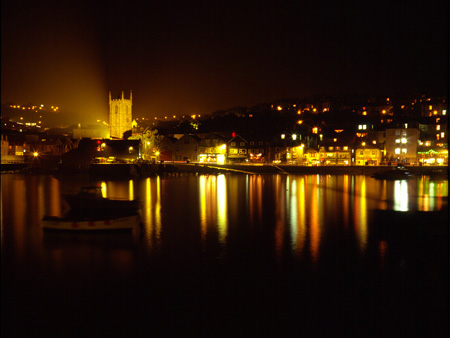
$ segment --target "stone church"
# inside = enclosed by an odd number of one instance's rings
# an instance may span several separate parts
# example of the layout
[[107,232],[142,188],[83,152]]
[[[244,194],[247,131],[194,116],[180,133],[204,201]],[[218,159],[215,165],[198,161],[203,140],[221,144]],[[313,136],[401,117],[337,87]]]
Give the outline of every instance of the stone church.
[[132,94],[131,90],[129,99],[124,99],[124,93],[122,90],[121,97],[115,99],[111,99],[111,92],[109,92],[109,114],[110,136],[112,138],[123,138],[123,133],[132,129]]

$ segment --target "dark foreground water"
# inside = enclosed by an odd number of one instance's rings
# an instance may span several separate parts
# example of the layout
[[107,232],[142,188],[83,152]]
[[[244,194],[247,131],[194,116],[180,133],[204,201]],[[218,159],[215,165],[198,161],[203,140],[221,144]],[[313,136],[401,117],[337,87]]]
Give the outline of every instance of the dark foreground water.
[[[382,181],[363,176],[275,175],[164,176],[132,181],[90,181],[85,177],[28,176],[4,174],[1,178],[2,312],[2,337],[346,337],[447,337],[449,332],[448,251],[448,180],[432,180],[425,176],[406,181]],[[142,228],[126,234],[44,233],[39,224],[43,215],[60,215],[67,208],[60,193],[73,192],[87,184],[101,184],[107,197],[138,198],[142,201]],[[445,211],[434,217],[438,210]]]

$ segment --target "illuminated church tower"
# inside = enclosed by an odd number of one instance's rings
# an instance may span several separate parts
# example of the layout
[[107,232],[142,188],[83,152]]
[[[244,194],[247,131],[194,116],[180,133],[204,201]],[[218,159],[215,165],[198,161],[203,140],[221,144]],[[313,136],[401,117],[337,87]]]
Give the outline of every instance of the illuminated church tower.
[[130,99],[124,99],[124,93],[122,90],[121,98],[115,99],[111,99],[111,92],[109,92],[109,113],[110,135],[111,138],[122,138],[124,132],[132,129],[132,92],[130,91]]

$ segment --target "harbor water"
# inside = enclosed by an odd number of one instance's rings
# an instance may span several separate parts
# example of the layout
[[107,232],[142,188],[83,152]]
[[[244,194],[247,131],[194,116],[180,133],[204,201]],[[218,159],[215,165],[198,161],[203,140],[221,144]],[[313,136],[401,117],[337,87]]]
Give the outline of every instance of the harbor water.
[[[407,180],[379,180],[363,175],[263,175],[229,174],[223,175],[171,174],[131,180],[102,181],[79,175],[68,176],[1,174],[2,337],[400,337],[448,337],[449,296],[448,289],[448,179],[417,175]],[[75,193],[88,184],[101,186],[104,197],[140,200],[141,225],[130,233],[46,233],[39,227],[43,215],[60,216],[69,209],[61,194]]]

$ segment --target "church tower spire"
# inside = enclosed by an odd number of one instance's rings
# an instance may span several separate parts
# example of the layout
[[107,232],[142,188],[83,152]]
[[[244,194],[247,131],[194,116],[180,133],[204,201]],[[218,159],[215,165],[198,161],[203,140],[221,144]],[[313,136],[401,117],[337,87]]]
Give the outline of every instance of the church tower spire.
[[123,138],[123,133],[132,129],[132,95],[130,91],[130,99],[124,99],[124,91],[121,91],[121,96],[117,99],[111,99],[111,92],[109,92],[109,113],[110,135],[111,138]]

